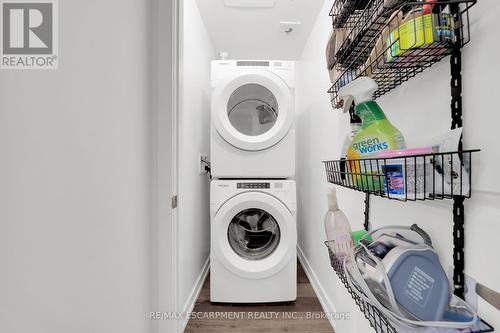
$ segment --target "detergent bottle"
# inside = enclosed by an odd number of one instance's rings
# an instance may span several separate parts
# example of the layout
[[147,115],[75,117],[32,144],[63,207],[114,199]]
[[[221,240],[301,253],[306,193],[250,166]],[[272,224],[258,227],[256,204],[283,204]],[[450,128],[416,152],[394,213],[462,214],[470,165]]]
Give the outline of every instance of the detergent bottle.
[[[406,145],[405,140],[401,132],[389,122],[379,105],[372,98],[373,94],[378,88],[377,84],[371,77],[360,77],[339,90],[339,98],[344,100],[344,106],[349,105],[354,101],[355,105],[355,113],[362,119],[362,126],[358,133],[353,137],[352,141],[347,150],[347,160],[356,160],[364,158],[371,158],[384,151],[406,149]],[[378,168],[376,161],[349,161],[350,173],[357,175],[354,178],[358,186],[362,186],[365,189],[379,189],[383,188],[383,181],[374,177],[369,176],[370,173],[383,173]]]

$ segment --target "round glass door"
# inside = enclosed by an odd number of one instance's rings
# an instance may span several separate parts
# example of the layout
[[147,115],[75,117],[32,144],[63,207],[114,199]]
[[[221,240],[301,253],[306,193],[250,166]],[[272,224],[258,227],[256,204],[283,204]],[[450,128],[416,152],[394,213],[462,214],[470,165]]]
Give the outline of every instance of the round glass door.
[[236,130],[245,135],[250,136],[259,136],[269,131],[276,123],[278,116],[278,103],[272,92],[264,86],[257,84],[246,84],[236,89],[230,96],[227,106],[228,117],[231,124]]
[[238,256],[248,260],[260,260],[266,258],[275,251],[280,241],[280,228],[275,218],[269,213],[261,209],[255,208],[250,208],[242,211],[235,216],[228,225],[228,237],[230,246]]
[[266,70],[253,68],[220,82],[211,93],[211,121],[220,136],[229,144],[239,149],[249,151],[258,151],[268,149],[282,140],[289,132],[293,125],[294,117],[294,99],[290,87],[278,76]]
[[211,224],[211,249],[213,258],[219,261],[227,269],[235,274],[248,279],[259,279],[271,276],[275,274],[285,267],[294,256],[297,242],[297,236],[295,218],[283,203],[273,196],[258,192],[246,192],[237,195],[225,202],[218,210]]

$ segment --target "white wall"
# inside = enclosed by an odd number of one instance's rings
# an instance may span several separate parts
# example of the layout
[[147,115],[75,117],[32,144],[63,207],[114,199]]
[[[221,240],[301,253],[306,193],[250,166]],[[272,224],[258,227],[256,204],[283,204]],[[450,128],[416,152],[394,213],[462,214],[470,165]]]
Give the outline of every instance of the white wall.
[[[171,1],[153,0],[153,11],[152,20],[154,28],[153,33],[153,55],[154,61],[152,78],[155,83],[152,90],[154,105],[152,119],[152,133],[154,138],[153,192],[153,222],[151,227],[152,263],[152,304],[151,311],[170,312],[178,311],[176,277],[177,279],[177,226],[175,218],[177,212],[170,203],[177,190],[177,181],[176,177],[177,167],[177,153],[178,67],[173,65],[178,61],[178,39],[179,21],[178,0]],[[174,320],[158,320],[153,322],[152,332],[176,332],[179,323]]]
[[[321,161],[338,156],[343,138],[339,136],[338,130],[339,124],[339,113],[331,111],[329,96],[326,92],[330,86],[324,53],[331,27],[331,21],[328,15],[331,5],[331,1],[326,1],[306,45],[298,66],[297,91],[298,108],[297,122],[297,164],[298,214],[298,244],[318,279],[328,299],[324,306],[326,311],[351,312],[352,320],[335,321],[336,332],[370,332],[369,324],[364,320],[362,315],[355,307],[354,303],[343,287],[330,266],[327,250],[323,243],[325,236],[323,222],[323,218],[327,208],[325,192],[328,187]],[[357,211],[352,210],[355,214],[347,212],[354,229],[362,229],[362,208]],[[339,190],[339,201],[344,209],[346,191]],[[354,192],[353,203],[359,202],[361,207],[363,196]]]
[[[331,21],[327,14],[332,2],[327,0],[302,55],[298,83],[299,114],[297,123],[298,159],[299,245],[326,292],[333,308],[338,311],[351,311],[354,320],[336,322],[338,333],[369,331],[367,320],[356,320],[362,317],[329,266],[327,251],[322,242],[325,238],[323,226],[323,217],[327,208],[325,194],[328,187],[321,160],[340,158],[340,150],[348,125],[348,117],[330,109],[329,96],[325,93],[330,85],[327,72],[324,51],[331,29]],[[500,270],[496,264],[495,255],[498,251],[495,245],[500,228],[496,222],[500,219],[499,198],[500,179],[494,176],[499,161],[497,144],[498,136],[496,126],[500,119],[492,98],[497,95],[497,78],[500,73],[500,64],[496,61],[500,46],[490,42],[496,38],[496,18],[500,13],[500,3],[481,1],[471,10],[471,27],[472,41],[463,49],[465,148],[482,148],[479,164],[476,168],[473,198],[466,202],[466,273],[494,290],[500,290]],[[446,131],[450,125],[450,89],[449,62],[447,58],[380,99],[379,103],[388,117],[403,133],[410,144],[422,136],[430,136]],[[375,198],[372,202],[371,220],[374,226],[417,223],[430,233],[445,269],[452,264],[452,202],[399,203]],[[364,195],[339,188],[339,204],[350,219],[353,229],[362,229]],[[497,310],[480,300],[479,313],[493,325],[499,327],[500,321]]]
[[195,0],[184,0],[182,7],[182,40],[181,70],[180,74],[181,86],[181,100],[179,126],[179,204],[178,219],[179,269],[178,273],[179,289],[179,310],[188,310],[196,296],[194,292],[201,273],[207,262],[209,255],[210,221],[209,216],[209,180],[207,174],[199,175],[199,153],[209,153],[210,84],[210,63],[215,54],[212,47]]
[[[321,1],[315,1],[301,0],[297,1],[283,0],[274,0],[274,8],[249,8],[229,7],[221,0],[212,1],[202,0],[197,0],[201,12],[210,38],[215,50],[228,52],[230,59],[264,59],[297,60],[300,55],[322,5]],[[295,27],[292,36],[286,37],[280,30],[281,21],[288,22],[300,22],[299,26]]]
[[150,245],[149,236],[151,191],[150,164],[150,47],[150,0],[88,0],[84,1],[60,1],[60,69],[52,71],[0,71],[0,332],[39,332],[62,333],[115,332],[149,332],[151,325],[147,317],[151,303]]

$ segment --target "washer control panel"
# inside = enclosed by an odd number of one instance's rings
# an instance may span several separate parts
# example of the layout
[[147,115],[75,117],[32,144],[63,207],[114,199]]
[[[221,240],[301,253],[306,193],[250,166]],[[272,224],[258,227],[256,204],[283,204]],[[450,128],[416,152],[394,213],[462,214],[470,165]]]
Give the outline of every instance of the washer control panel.
[[237,183],[237,188],[240,189],[270,189],[271,185],[269,182],[246,182],[244,183]]
[[296,186],[295,181],[283,179],[232,179],[222,180],[216,179],[211,181],[210,188],[210,196],[211,212],[217,212],[221,206],[227,201],[232,198],[239,195],[246,195],[246,193],[256,193],[263,196],[268,195],[273,196],[283,202],[288,207],[290,211],[296,212]]

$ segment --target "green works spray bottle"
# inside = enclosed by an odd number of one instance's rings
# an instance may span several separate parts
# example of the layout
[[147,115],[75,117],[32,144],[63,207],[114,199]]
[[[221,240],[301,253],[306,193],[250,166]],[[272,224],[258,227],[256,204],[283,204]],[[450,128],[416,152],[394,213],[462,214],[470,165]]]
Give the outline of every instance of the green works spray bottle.
[[360,77],[339,90],[339,98],[344,99],[344,106],[350,106],[353,100],[355,104],[355,112],[362,120],[362,126],[360,130],[354,137],[347,151],[347,160],[353,160],[349,162],[350,172],[354,174],[354,179],[357,185],[365,189],[378,190],[383,188],[384,184],[383,180],[368,174],[381,173],[380,168],[376,160],[368,161],[359,160],[359,159],[376,157],[377,154],[384,151],[406,149],[406,144],[403,136],[400,131],[389,122],[379,105],[372,98],[373,94],[378,88],[377,84],[371,77]]

